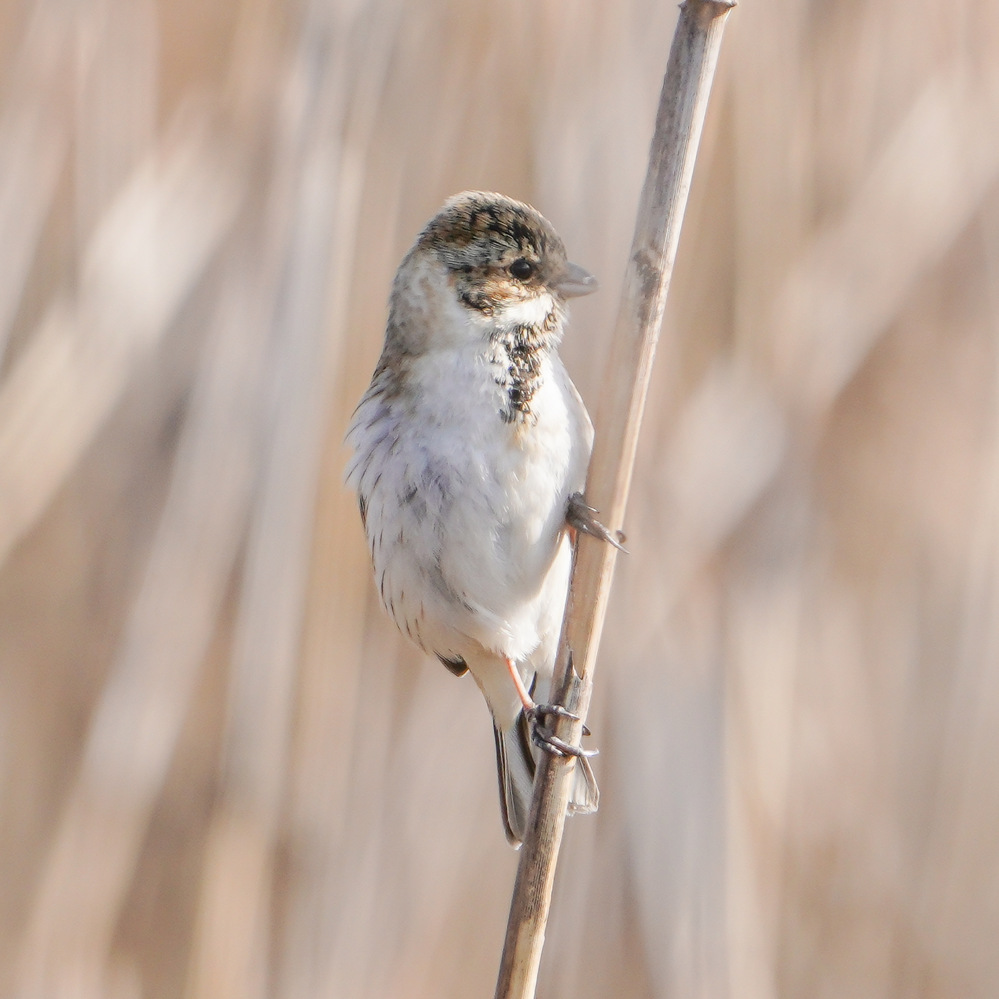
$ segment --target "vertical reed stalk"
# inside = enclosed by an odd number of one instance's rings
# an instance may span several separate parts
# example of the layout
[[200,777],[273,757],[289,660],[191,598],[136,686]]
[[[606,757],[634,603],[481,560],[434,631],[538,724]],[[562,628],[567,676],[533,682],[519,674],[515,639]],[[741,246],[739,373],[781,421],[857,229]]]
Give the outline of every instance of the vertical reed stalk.
[[[587,500],[599,510],[609,527],[619,526],[623,520],[650,375],[709,93],[727,15],[733,0],[683,0],[670,52],[609,363],[609,374],[599,406],[596,439],[587,482]],[[537,773],[527,834],[521,851],[495,999],[531,999],[534,995],[570,790],[574,762],[545,755]],[[587,710],[597,650],[616,556],[614,547],[582,536],[578,546],[564,628],[556,663],[553,692],[561,691],[563,704],[583,719]],[[581,736],[582,721],[563,722],[558,735],[575,744]]]

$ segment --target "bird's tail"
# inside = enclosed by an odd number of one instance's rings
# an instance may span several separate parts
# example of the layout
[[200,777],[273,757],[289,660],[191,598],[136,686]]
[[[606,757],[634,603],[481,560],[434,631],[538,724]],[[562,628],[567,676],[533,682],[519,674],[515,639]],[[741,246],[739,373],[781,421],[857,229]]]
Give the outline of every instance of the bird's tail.
[[[525,836],[536,768],[536,754],[542,751],[533,747],[527,718],[521,710],[511,728],[501,731],[494,725],[501,811],[508,841],[518,848]],[[599,802],[599,792],[588,758],[578,757],[576,763],[568,808],[568,814],[595,812]]]

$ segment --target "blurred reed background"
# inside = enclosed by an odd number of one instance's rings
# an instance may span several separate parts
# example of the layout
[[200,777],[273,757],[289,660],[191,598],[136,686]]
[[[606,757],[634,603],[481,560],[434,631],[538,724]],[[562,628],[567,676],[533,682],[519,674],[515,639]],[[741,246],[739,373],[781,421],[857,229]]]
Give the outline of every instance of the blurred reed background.
[[[448,193],[489,188],[532,201],[554,221],[575,258],[602,277],[602,294],[578,303],[563,354],[594,411],[676,8],[649,0],[475,3],[328,0],[9,0],[0,4],[0,869],[0,995],[28,999],[464,997],[491,996],[516,859],[501,834],[487,714],[476,689],[408,649],[377,607],[354,500],[341,489],[343,429],[379,352],[389,281],[403,250]],[[540,996],[993,999],[999,992],[999,173],[999,6],[993,0],[745,3],[730,17],[672,289],[627,528],[632,555],[620,562],[593,703],[602,811],[568,826]]]

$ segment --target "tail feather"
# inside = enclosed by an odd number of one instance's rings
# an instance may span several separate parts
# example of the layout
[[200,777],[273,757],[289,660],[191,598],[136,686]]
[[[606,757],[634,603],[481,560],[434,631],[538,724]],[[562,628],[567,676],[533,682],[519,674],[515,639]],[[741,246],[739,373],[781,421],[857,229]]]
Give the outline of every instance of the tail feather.
[[[508,842],[518,848],[525,837],[537,763],[535,754],[542,751],[532,747],[528,720],[521,711],[512,727],[502,732],[494,725],[501,811]],[[576,764],[568,809],[569,814],[595,812],[599,803],[599,791],[588,759],[581,757],[576,759]]]

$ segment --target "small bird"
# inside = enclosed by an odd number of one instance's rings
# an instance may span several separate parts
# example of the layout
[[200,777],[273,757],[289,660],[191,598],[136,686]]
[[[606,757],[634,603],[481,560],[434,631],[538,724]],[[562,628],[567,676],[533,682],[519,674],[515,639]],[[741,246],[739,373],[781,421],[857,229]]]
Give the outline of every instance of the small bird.
[[595,811],[599,793],[584,751],[558,740],[545,720],[565,710],[547,703],[570,575],[573,532],[580,529],[617,545],[581,497],[594,433],[588,414],[557,353],[565,320],[565,300],[595,291],[596,279],[566,258],[565,246],[549,222],[533,207],[495,193],[467,192],[451,197],[425,227],[401,263],[393,282],[384,347],[370,384],[355,411],[346,438],[353,452],[345,480],[356,491],[381,603],[404,634],[458,677],[469,671],[485,697],[493,717],[503,821],[509,842],[519,846],[525,833],[538,749],[577,758],[570,811]]

